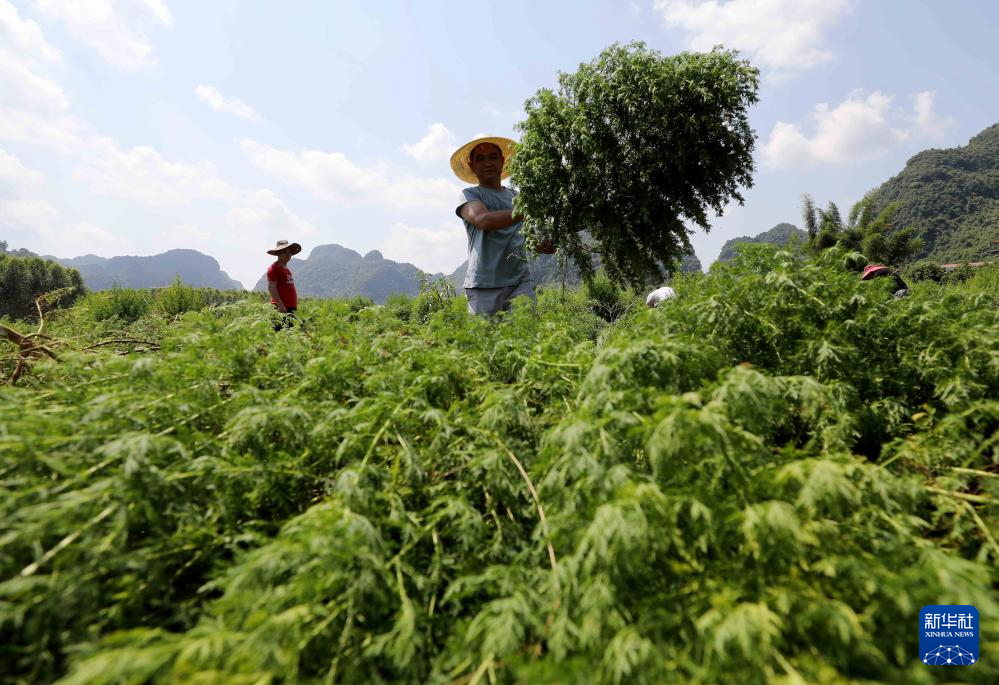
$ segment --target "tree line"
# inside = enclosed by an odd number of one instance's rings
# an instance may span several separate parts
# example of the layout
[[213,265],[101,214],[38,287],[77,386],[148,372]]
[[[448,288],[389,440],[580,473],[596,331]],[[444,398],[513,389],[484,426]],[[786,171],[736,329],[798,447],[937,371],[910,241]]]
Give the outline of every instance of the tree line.
[[7,241],[0,241],[0,316],[12,319],[21,319],[31,317],[36,311],[35,300],[42,295],[56,290],[69,289],[61,300],[62,305],[69,304],[84,293],[85,289],[82,277],[76,269],[64,267],[56,263],[33,255],[25,250],[9,251]]

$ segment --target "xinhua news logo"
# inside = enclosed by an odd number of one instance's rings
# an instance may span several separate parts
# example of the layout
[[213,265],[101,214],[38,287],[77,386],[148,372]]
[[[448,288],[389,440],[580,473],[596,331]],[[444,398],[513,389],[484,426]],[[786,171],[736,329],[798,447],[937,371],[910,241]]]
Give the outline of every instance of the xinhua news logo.
[[922,608],[919,615],[920,637],[920,659],[924,664],[932,666],[963,666],[972,665],[979,660],[979,612],[973,605],[929,605]]

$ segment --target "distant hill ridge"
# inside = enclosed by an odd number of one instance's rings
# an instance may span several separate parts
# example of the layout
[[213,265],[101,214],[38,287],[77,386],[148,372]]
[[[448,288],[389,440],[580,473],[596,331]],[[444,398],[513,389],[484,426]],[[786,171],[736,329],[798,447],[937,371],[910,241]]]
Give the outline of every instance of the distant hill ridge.
[[81,274],[87,287],[92,290],[105,290],[117,285],[124,288],[149,288],[167,286],[179,276],[182,282],[190,286],[244,290],[243,285],[222,270],[217,260],[196,250],[186,249],[174,249],[160,254],[149,256],[120,256],[105,258],[90,254],[73,258],[43,257],[65,266],[77,269]]
[[807,233],[790,223],[779,223],[770,229],[753,237],[744,236],[728,240],[722,247],[717,261],[726,262],[733,260],[737,255],[737,248],[738,244],[751,243],[758,244],[762,243],[783,246],[789,243],[792,238],[796,238],[803,243],[807,241]]
[[[402,263],[387,259],[377,250],[370,251],[362,257],[360,253],[337,244],[327,244],[314,247],[306,259],[293,258],[288,265],[293,273],[297,292],[301,296],[328,298],[333,297],[349,297],[357,295],[369,297],[378,303],[383,303],[390,295],[399,294],[416,295],[419,291],[419,274],[421,270],[409,263]],[[253,289],[257,291],[267,291],[266,278],[262,275]],[[432,278],[438,278],[444,274],[427,274]]]

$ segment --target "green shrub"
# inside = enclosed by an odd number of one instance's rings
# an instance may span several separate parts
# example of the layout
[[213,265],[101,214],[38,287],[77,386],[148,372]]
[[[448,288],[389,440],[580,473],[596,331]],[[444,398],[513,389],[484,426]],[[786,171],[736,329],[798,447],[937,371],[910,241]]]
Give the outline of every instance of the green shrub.
[[564,321],[582,336],[591,340],[596,340],[601,330],[607,329],[607,322],[594,311],[590,301],[585,294],[582,289],[566,288],[559,286],[542,286],[538,290],[538,317],[545,321]]
[[357,312],[369,307],[374,306],[374,300],[369,297],[361,295],[356,295],[346,299],[349,307],[352,312]]
[[154,298],[150,291],[121,288],[116,285],[109,290],[88,294],[81,304],[89,309],[91,318],[95,321],[104,321],[115,318],[123,322],[133,322],[146,315],[150,310],[154,302]]
[[394,317],[404,322],[409,321],[413,307],[413,298],[408,295],[403,293],[390,295],[387,299],[383,307]]
[[958,284],[966,282],[975,276],[977,269],[966,264],[962,264],[949,271],[943,277],[942,282],[950,284]]
[[926,281],[932,281],[938,283],[942,282],[945,278],[946,272],[940,265],[930,260],[921,260],[904,268],[903,271],[905,278],[913,282]]
[[602,271],[598,271],[590,280],[584,283],[583,291],[590,304],[592,311],[606,321],[613,322],[621,316],[635,303],[633,294],[623,289],[613,281]]
[[862,252],[853,251],[846,254],[844,258],[844,268],[850,271],[861,272],[868,263],[868,259]]
[[987,298],[993,307],[999,307],[999,263],[994,263],[977,268],[972,276],[963,283],[964,288],[973,293],[979,293]]
[[157,289],[155,293],[152,310],[170,317],[174,317],[189,311],[200,310],[206,302],[202,292],[208,289],[200,289],[184,285],[178,275],[170,286]]
[[457,295],[454,286],[446,276],[432,280],[422,273],[419,277],[420,281],[420,293],[412,300],[410,317],[414,322],[426,323],[435,312],[447,310]]

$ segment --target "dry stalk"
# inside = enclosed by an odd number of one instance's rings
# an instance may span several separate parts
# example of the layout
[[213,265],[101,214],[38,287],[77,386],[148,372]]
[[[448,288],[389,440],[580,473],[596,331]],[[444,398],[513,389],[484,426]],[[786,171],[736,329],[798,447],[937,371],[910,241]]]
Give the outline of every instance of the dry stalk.
[[[557,568],[557,560],[542,503],[535,487],[526,470],[520,461],[498,435],[493,435],[493,437],[507,456],[514,464],[526,484],[535,503],[543,533],[545,537],[552,573],[553,584],[557,593],[554,604],[546,620],[544,633],[546,639],[556,616],[562,605],[562,597]],[[535,656],[540,656],[541,644],[535,646]]]
[[551,567],[552,567],[554,585],[558,591],[559,585],[557,570],[557,558],[552,543],[543,507],[535,487],[528,474],[519,459],[503,444],[503,449],[507,456],[512,460],[526,484],[535,503],[539,516],[541,526],[546,539],[546,543]]
[[39,319],[39,324],[36,332],[28,334],[22,334],[8,326],[0,325],[0,339],[5,339],[18,347],[18,358],[13,372],[6,383],[13,386],[28,366],[28,360],[34,357],[47,356],[54,360],[58,359],[56,353],[36,339],[54,340],[50,337],[42,334],[46,323],[45,315],[47,308],[72,291],[74,287],[68,287],[49,292],[41,295],[34,300]]
[[129,339],[113,339],[100,342],[83,348],[83,351],[88,351],[111,344],[140,344],[145,345],[150,349],[160,349],[159,344],[152,341]]
[[54,360],[58,358],[53,351],[41,343],[32,339],[30,335],[24,335],[13,329],[4,325],[0,325],[0,339],[5,339],[18,347],[18,359],[13,373],[8,381],[8,385],[13,385],[24,371],[30,358],[45,355]]

